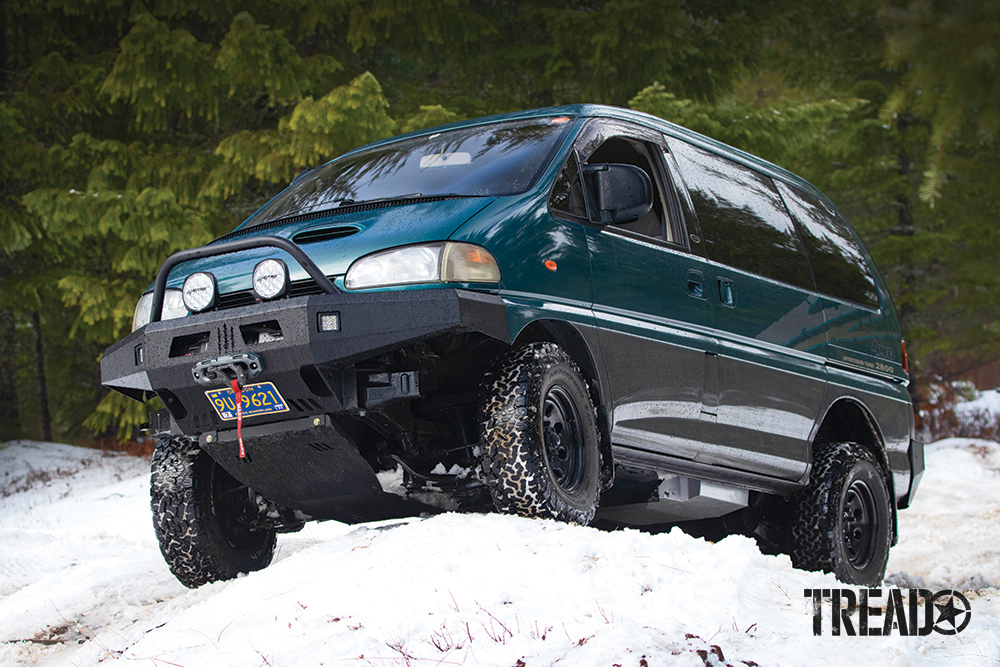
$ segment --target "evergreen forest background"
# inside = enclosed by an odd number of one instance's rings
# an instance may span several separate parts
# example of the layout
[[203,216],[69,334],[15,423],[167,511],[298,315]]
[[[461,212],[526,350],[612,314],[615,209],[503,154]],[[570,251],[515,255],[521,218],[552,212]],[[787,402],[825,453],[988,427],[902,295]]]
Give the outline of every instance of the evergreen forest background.
[[0,17],[0,441],[24,437],[68,442],[132,436],[146,408],[101,388],[98,363],[102,349],[129,331],[135,303],[166,256],[228,232],[298,173],[366,142],[455,120],[560,103],[595,102],[634,108],[666,118],[787,167],[826,191],[851,218],[889,281],[910,351],[914,394],[928,421],[964,378],[984,388],[1000,385],[1000,147],[996,138],[1000,121],[1000,1],[758,0],[3,0]]

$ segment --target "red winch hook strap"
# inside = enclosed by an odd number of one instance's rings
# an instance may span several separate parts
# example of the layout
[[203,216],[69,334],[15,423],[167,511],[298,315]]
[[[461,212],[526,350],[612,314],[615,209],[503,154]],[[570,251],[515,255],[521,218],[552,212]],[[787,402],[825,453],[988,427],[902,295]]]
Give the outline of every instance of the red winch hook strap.
[[246,459],[246,454],[242,434],[242,420],[243,416],[242,403],[242,391],[237,378],[233,378],[231,382],[233,391],[235,394],[235,398],[237,417],[237,431],[239,446],[239,455],[241,459]]

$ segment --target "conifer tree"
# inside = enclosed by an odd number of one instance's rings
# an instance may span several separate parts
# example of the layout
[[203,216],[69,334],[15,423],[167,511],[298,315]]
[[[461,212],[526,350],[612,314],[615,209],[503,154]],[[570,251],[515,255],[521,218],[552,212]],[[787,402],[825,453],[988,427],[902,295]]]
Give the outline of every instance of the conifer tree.
[[931,130],[927,148],[928,156],[920,193],[921,200],[932,204],[941,195],[947,170],[946,155],[960,151],[959,144],[965,139],[990,147],[995,145],[1000,129],[1000,56],[1000,4],[983,0],[936,1],[914,0],[903,7],[887,4],[880,9],[880,16],[888,27],[887,64],[901,75],[899,81],[882,110],[883,119],[889,120],[901,114],[912,113],[929,121]]

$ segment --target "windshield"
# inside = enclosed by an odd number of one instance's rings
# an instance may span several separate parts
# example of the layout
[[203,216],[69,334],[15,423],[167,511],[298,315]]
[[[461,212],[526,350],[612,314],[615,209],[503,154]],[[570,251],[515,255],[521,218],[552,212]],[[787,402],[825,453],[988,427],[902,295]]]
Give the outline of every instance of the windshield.
[[522,193],[529,189],[552,157],[572,123],[568,117],[544,117],[467,127],[418,137],[384,146],[330,162],[303,177],[262,208],[248,226],[290,216],[375,200],[423,196],[502,196]]

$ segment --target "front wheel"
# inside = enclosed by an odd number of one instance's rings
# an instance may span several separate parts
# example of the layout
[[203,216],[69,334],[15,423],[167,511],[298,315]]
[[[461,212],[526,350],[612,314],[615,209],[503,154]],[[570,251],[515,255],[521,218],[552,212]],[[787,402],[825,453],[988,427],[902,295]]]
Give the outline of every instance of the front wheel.
[[586,525],[595,515],[599,494],[600,462],[595,412],[587,385],[575,363],[559,346],[551,343],[533,343],[514,350],[502,357],[484,383],[480,419],[480,435],[482,474],[498,511],[530,517],[549,518]]
[[816,447],[814,467],[809,485],[793,496],[792,553],[793,564],[800,569],[831,572],[842,582],[858,585],[874,586],[881,582],[885,572],[892,536],[893,510],[885,477],[870,451],[855,443],[824,443]]
[[236,480],[194,443],[182,438],[164,438],[158,441],[152,461],[151,476],[151,502],[155,531],[161,551],[171,571],[181,583],[190,588],[195,588],[209,582],[232,579],[239,574],[262,569],[271,563],[276,542],[275,530],[250,527],[250,520],[258,511],[250,498],[250,490]]

